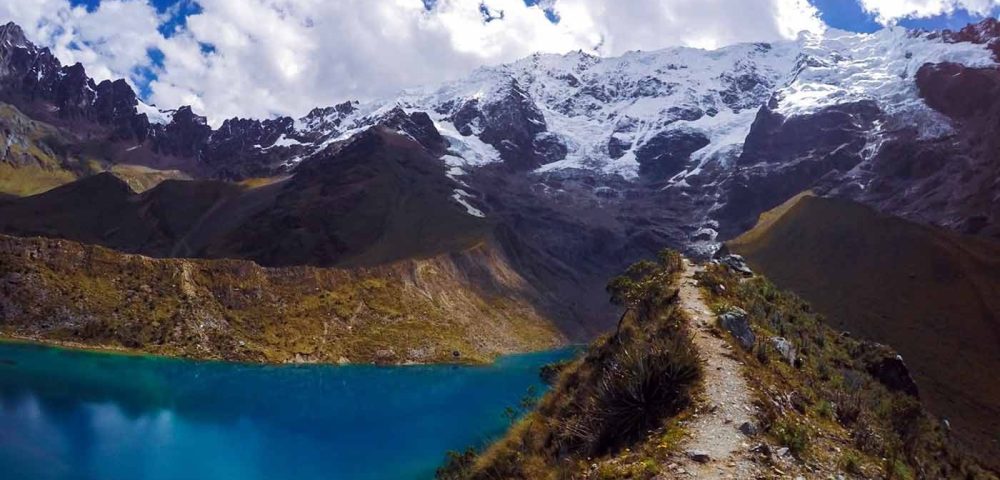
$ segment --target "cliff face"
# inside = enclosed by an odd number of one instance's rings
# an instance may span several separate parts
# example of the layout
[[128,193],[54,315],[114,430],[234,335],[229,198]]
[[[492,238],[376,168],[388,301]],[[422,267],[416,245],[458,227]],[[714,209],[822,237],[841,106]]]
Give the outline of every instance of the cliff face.
[[4,237],[0,237],[0,330],[5,335],[92,347],[121,349],[198,358],[271,362],[483,362],[499,354],[553,347],[563,339],[533,304],[537,296],[491,245],[483,244],[455,253],[352,270],[309,267],[266,268],[245,260],[214,260],[155,259],[62,240]]

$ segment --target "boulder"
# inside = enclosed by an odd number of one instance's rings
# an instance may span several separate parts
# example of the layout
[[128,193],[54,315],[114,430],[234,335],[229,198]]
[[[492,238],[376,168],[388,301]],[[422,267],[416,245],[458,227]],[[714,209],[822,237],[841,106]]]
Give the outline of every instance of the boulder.
[[734,254],[727,254],[719,259],[719,262],[724,265],[732,271],[746,277],[750,277],[754,275],[754,272],[748,266],[744,257]]
[[915,397],[919,396],[918,388],[901,356],[891,348],[885,345],[869,341],[863,341],[852,351],[852,355],[868,374],[891,390],[903,392]]
[[783,337],[772,337],[771,340],[772,345],[786,363],[790,365],[795,365],[797,357],[797,353],[795,345]]
[[918,387],[909,372],[908,368],[900,355],[886,356],[866,363],[866,370],[881,383],[891,390],[900,391],[914,397],[919,397],[919,392]]
[[737,307],[734,307],[729,310],[718,317],[719,324],[731,334],[746,351],[751,351],[756,342],[756,337],[751,328],[749,322],[749,316],[747,312]]
[[739,427],[739,431],[746,436],[751,437],[757,435],[758,429],[756,425],[750,422],[743,422]]

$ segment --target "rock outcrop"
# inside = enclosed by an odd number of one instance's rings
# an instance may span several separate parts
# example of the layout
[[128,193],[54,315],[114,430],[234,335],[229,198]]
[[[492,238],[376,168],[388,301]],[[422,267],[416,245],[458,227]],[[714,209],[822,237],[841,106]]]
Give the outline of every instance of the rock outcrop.
[[756,344],[757,339],[750,325],[748,313],[739,307],[733,307],[718,316],[719,324],[735,338],[740,345],[747,351],[751,351]]

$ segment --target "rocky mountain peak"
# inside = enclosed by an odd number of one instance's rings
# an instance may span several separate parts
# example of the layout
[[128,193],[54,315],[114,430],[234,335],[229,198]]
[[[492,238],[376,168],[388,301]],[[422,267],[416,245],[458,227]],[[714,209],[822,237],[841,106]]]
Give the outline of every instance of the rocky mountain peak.
[[963,42],[986,45],[993,52],[994,58],[1000,61],[1000,21],[991,17],[985,19],[979,23],[967,25],[958,31],[944,30],[941,34],[945,41],[954,43]]
[[13,22],[8,22],[8,23],[0,27],[0,49],[19,48],[26,48],[34,46],[27,39],[25,33],[21,27]]

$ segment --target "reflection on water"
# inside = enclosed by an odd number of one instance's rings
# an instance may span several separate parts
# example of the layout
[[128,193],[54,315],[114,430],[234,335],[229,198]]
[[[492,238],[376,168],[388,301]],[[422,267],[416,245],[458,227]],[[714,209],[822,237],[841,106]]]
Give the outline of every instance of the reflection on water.
[[431,478],[445,451],[487,441],[505,429],[504,407],[515,404],[531,384],[539,388],[538,367],[573,354],[568,350],[507,357],[488,367],[429,366],[401,367],[263,366],[98,354],[15,344],[0,344],[0,471],[6,480],[35,479],[348,479]]

